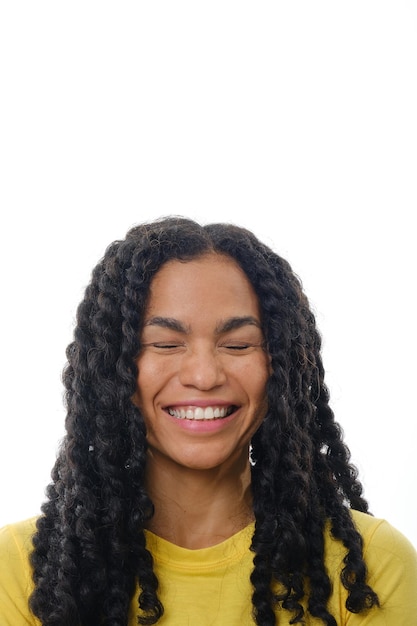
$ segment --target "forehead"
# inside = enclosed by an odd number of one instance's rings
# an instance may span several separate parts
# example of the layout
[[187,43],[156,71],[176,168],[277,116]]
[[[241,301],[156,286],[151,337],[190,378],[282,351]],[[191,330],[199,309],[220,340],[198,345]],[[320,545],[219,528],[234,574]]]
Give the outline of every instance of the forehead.
[[176,260],[167,261],[157,273],[151,283],[146,313],[150,315],[179,315],[183,316],[198,315],[207,316],[210,312],[218,319],[236,315],[255,315],[260,319],[260,308],[257,296],[247,276],[236,262],[230,257],[214,253],[210,253],[200,258],[184,262]]

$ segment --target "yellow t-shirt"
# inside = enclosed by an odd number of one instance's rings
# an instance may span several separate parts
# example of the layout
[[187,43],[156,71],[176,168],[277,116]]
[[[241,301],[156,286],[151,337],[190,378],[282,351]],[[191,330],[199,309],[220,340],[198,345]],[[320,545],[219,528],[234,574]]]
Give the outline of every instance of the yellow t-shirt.
[[[253,529],[252,524],[227,540],[213,547],[196,550],[188,550],[168,542],[146,531],[147,545],[154,557],[154,567],[160,583],[159,596],[166,611],[157,626],[254,626],[251,601],[252,591],[249,576],[253,566],[253,553],[249,550]],[[346,594],[339,577],[345,550],[340,543],[326,536],[326,564],[333,586],[329,609],[339,626],[411,626],[417,623],[417,553],[405,537],[385,521],[352,511],[353,518],[364,539],[364,548],[370,584],[379,596],[381,608],[357,615],[348,612],[345,607]],[[0,626],[40,626],[40,622],[29,611],[27,601],[33,587],[28,555],[32,548],[31,539],[35,529],[35,518],[3,528],[0,532]],[[291,617],[286,611],[277,611],[277,624],[287,626]],[[136,626],[136,597],[131,606],[129,626]],[[321,621],[306,617],[306,626],[323,626]]]

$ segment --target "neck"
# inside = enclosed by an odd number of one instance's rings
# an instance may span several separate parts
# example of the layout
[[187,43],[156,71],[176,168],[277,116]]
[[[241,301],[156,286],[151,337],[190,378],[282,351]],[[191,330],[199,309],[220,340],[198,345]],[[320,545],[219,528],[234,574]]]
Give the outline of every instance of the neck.
[[233,472],[229,468],[219,467],[203,470],[195,470],[167,462],[165,458],[156,456],[150,452],[147,469],[147,489],[155,507],[154,515],[146,527],[159,536],[177,545],[191,549],[204,548],[220,543],[245,527],[253,520],[250,467],[248,457],[233,466]]

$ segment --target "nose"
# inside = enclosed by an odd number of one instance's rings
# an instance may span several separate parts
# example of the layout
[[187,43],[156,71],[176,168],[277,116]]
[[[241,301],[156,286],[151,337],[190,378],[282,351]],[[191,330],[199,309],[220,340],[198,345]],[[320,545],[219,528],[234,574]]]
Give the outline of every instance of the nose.
[[223,384],[226,380],[226,374],[220,357],[212,346],[201,346],[201,347],[190,349],[182,356],[179,378],[182,385],[187,386],[191,386],[201,390],[207,391]]

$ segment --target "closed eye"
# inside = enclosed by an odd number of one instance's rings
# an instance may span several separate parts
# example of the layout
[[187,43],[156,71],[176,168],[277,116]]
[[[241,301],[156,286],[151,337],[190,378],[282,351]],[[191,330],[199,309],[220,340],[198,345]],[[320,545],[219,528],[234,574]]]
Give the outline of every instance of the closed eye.
[[144,343],[142,344],[142,348],[154,348],[161,351],[165,351],[174,350],[183,347],[183,344],[175,342],[152,342],[150,343]]
[[220,348],[226,349],[226,350],[234,352],[242,352],[249,351],[256,348],[262,347],[261,344],[247,343],[224,343],[226,344],[221,344]]

